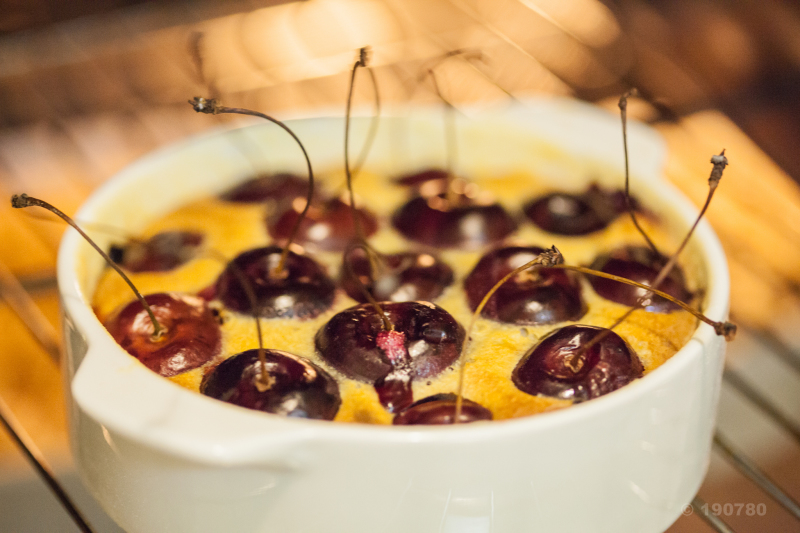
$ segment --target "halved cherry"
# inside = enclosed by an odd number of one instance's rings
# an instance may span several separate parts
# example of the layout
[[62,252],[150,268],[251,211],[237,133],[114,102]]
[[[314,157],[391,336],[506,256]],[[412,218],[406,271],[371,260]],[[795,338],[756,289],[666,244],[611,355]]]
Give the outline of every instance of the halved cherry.
[[[483,308],[481,316],[506,323],[538,325],[579,319],[584,315],[587,309],[581,295],[581,288],[577,277],[563,270],[541,268],[521,272],[501,285]],[[488,292],[498,281],[515,269],[530,261],[545,250],[538,247],[507,247],[494,250],[484,255],[464,281],[464,287],[470,307],[475,310]]]
[[178,230],[161,232],[144,241],[130,241],[124,246],[112,245],[109,254],[113,261],[131,272],[152,272],[169,271],[188,262],[197,255],[203,240],[203,234],[195,232]]
[[[524,206],[523,210],[526,215],[535,225],[548,232],[561,235],[583,235],[603,229],[620,214],[627,210],[624,191],[610,191],[602,189],[597,184],[593,184],[583,193],[574,194],[561,192],[555,192],[533,200]],[[633,206],[638,204],[632,198]]]
[[371,304],[361,304],[347,309],[335,315],[315,336],[316,349],[325,361],[348,377],[372,383],[390,374],[402,361],[397,361],[406,357],[412,378],[425,378],[437,375],[453,363],[459,356],[464,337],[464,330],[447,311],[429,302],[383,302],[382,308],[394,325],[396,334],[402,335],[396,352],[405,351],[405,356],[395,356],[385,339],[388,333],[384,331],[383,322]]
[[[311,245],[320,250],[331,251],[343,251],[357,236],[350,205],[337,197],[324,202],[322,206],[312,205],[300,225],[295,241],[303,245]],[[268,230],[271,236],[276,239],[288,239],[293,228],[305,205],[305,200],[294,202],[291,206],[268,223]],[[372,235],[377,229],[377,220],[373,214],[366,209],[358,208],[357,213],[365,237]]]
[[288,173],[262,175],[242,183],[220,195],[221,199],[231,202],[242,203],[260,203],[270,201],[281,201],[307,197],[309,183],[307,179]]
[[453,270],[445,263],[430,254],[409,252],[380,256],[374,270],[365,252],[361,249],[355,249],[344,258],[348,264],[343,266],[340,283],[342,287],[351,298],[363,303],[367,301],[361,289],[363,286],[377,301],[413,301],[418,300],[433,301],[453,282]]
[[[551,396],[578,402],[588,400],[609,393],[642,376],[643,366],[631,347],[617,334],[600,327],[584,325],[571,325],[551,332],[525,354],[512,373],[512,381],[520,390],[529,394]],[[604,331],[609,333],[585,351],[584,346],[597,335]]]
[[484,203],[462,195],[457,195],[457,200],[451,204],[442,193],[431,197],[415,197],[402,206],[392,217],[392,225],[408,239],[430,246],[444,248],[476,248],[501,240],[516,230],[517,225],[513,218],[499,204],[490,202]]
[[200,387],[202,394],[242,407],[291,417],[332,420],[338,411],[341,401],[337,382],[324,370],[307,359],[289,353],[276,350],[264,350],[266,365],[266,385],[261,382],[262,376],[258,349],[251,349],[226,359],[204,377]]
[[[444,393],[431,396],[415,402],[407,408],[398,413],[393,420],[393,425],[439,425],[454,424],[456,416],[457,396],[451,393]],[[461,411],[458,423],[468,423],[494,419],[491,411],[475,402],[464,398],[462,402]]]
[[289,252],[286,259],[283,272],[278,275],[275,271],[283,251],[280,247],[271,246],[247,251],[236,257],[217,279],[213,293],[228,308],[242,313],[253,314],[252,305],[245,287],[241,281],[241,276],[245,277],[254,292],[258,316],[266,318],[290,318],[309,319],[317,316],[331,306],[335,295],[335,285],[318,263],[309,257]]
[[[662,267],[667,263],[668,258],[656,254],[647,247],[625,247],[597,257],[590,268],[615,275],[648,285],[654,281]],[[647,290],[591,275],[589,281],[596,292],[602,297],[615,302],[630,306],[635,305],[639,299],[647,294]],[[685,280],[681,270],[676,266],[657,288],[662,291],[684,302],[689,302],[693,295],[685,288]],[[643,309],[654,312],[668,312],[679,309],[678,306],[656,295],[650,295],[643,303]]]
[[221,332],[216,318],[204,300],[196,297],[171,293],[158,293],[145,296],[146,300],[164,331],[160,337],[153,337],[154,328],[149,316],[139,301],[133,301],[114,314],[104,322],[106,328],[119,345],[149,368],[163,376],[170,377],[202,366],[221,352]]

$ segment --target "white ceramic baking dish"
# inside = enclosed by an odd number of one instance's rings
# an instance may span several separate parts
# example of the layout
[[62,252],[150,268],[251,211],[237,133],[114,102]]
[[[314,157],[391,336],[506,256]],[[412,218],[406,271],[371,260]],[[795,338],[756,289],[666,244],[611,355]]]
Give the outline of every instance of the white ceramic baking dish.
[[[130,533],[247,531],[292,533],[563,532],[660,532],[669,527],[699,488],[707,467],[723,363],[724,341],[703,324],[684,348],[654,372],[609,395],[561,411],[507,421],[452,427],[378,427],[281,418],[232,406],[188,391],[146,369],[115,344],[88,304],[104,263],[74,232],[69,231],[60,249],[58,275],[63,307],[72,445],[78,468],[86,484],[111,517]],[[216,132],[149,155],[117,175],[91,197],[76,218],[135,230],[184,203],[227,188],[253,174],[253,166],[304,169],[297,150],[280,130],[267,124],[236,132]],[[623,175],[620,118],[573,100],[528,101],[459,121],[459,167],[507,170],[533,165],[544,179],[565,180],[568,188],[598,165],[613,169],[614,180]],[[444,162],[441,113],[435,110],[383,122],[368,165],[375,171],[397,172]],[[697,211],[660,177],[666,152],[658,136],[646,127],[631,125],[632,183],[637,195],[680,235],[691,222]],[[729,275],[721,247],[709,226],[701,222],[688,253],[698,257],[705,273],[705,313],[717,321],[727,316]],[[310,119],[292,123],[318,168],[341,165],[342,119]],[[567,152],[576,177],[566,178],[553,152]],[[367,127],[357,123],[354,138]]]

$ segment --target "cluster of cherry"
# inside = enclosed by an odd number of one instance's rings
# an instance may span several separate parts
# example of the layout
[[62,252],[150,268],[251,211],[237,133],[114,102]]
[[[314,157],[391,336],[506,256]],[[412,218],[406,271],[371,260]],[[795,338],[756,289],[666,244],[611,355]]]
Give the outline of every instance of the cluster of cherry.
[[[584,235],[601,230],[627,210],[650,247],[623,247],[596,259],[591,268],[566,266],[557,249],[501,245],[519,223],[498,203],[484,201],[469,188],[458,188],[449,172],[431,169],[398,178],[396,182],[412,191],[409,199],[390,219],[397,232],[426,249],[490,248],[464,280],[464,292],[474,315],[467,331],[445,310],[433,303],[455,279],[451,267],[427,251],[380,254],[366,240],[379,228],[375,215],[355,205],[347,149],[344,156],[351,202],[315,191],[311,163],[303,145],[286,125],[262,113],[219,106],[216,101],[197,98],[190,102],[198,113],[248,113],[278,124],[297,141],[308,162],[308,181],[289,174],[261,176],[222,194],[224,202],[269,203],[280,206],[266,222],[272,239],[286,244],[247,250],[229,262],[212,286],[195,295],[161,293],[142,296],[123,272],[169,271],[195,258],[202,250],[203,234],[173,230],[111,249],[109,255],[88,240],[129,285],[138,298],[113,314],[103,324],[121,346],[151,370],[168,377],[208,365],[199,392],[247,408],[289,416],[332,420],[342,403],[337,382],[327,371],[304,357],[263,347],[259,320],[279,317],[307,321],[332,307],[338,285],[311,256],[290,251],[293,242],[344,253],[339,287],[360,304],[334,315],[315,335],[315,347],[322,361],[349,378],[373,384],[382,406],[394,415],[394,424],[448,424],[492,419],[490,410],[463,397],[463,352],[476,316],[509,324],[536,325],[578,321],[587,311],[576,271],[592,275],[590,282],[599,296],[632,307],[622,320],[637,307],[662,314],[682,307],[714,326],[718,333],[732,338],[735,325],[710,321],[684,303],[693,298],[675,261],[686,241],[671,258],[661,255],[637,223],[635,202],[626,191],[605,191],[594,185],[581,194],[553,193],[526,203],[523,214],[536,226],[554,235]],[[521,391],[580,402],[611,392],[643,374],[642,364],[628,344],[611,329],[572,324],[552,331],[522,357],[510,378]],[[255,317],[259,347],[222,359],[220,319],[211,301],[220,302],[227,310]],[[459,391],[413,401],[412,381],[435,377],[462,358]],[[11,199],[14,207],[40,206],[52,210],[89,239],[71,219],[47,203],[23,194]],[[709,200],[727,162],[722,153],[714,158]],[[364,49],[350,79],[360,67],[366,66]],[[620,102],[625,137],[625,95]],[[307,200],[300,212],[296,199],[305,195]]]

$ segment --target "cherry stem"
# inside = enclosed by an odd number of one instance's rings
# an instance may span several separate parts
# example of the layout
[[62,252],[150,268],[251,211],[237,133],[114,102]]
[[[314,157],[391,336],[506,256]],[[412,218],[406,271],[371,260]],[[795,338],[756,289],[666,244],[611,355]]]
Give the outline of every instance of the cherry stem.
[[[384,330],[391,331],[395,329],[394,325],[391,321],[375,298],[369,292],[362,282],[359,276],[354,272],[351,264],[348,260],[349,255],[356,249],[360,248],[366,253],[369,259],[372,258],[370,254],[375,253],[366,243],[360,242],[355,242],[348,247],[344,254],[344,262],[349,275],[356,281],[358,286],[362,293],[368,301],[374,308],[382,321]],[[370,260],[370,269],[375,265]]]
[[307,199],[305,207],[295,222],[284,247],[280,260],[269,275],[275,278],[283,277],[287,257],[295,238],[311,204],[314,187],[314,180],[311,162],[305,147],[295,133],[283,122],[263,113],[243,108],[232,108],[219,105],[215,99],[208,99],[196,96],[190,103],[196,112],[215,115],[220,114],[236,114],[252,116],[265,119],[279,126],[293,138],[300,148],[305,158],[307,164],[309,184]]
[[625,169],[625,194],[626,206],[632,221],[636,228],[643,237],[651,249],[657,256],[661,255],[654,243],[646,233],[639,223],[634,211],[630,196],[629,187],[629,162],[627,132],[627,105],[629,96],[634,96],[638,93],[635,88],[630,90],[621,96],[618,104],[621,114],[624,155]]
[[523,271],[533,267],[553,267],[562,264],[564,260],[560,251],[553,245],[551,249],[543,251],[530,261],[510,272],[497,282],[486,294],[478,305],[473,313],[468,327],[466,333],[459,370],[459,374],[457,390],[456,411],[455,419],[454,423],[458,423],[461,413],[463,401],[463,392],[465,369],[465,359],[468,347],[475,324],[485,306],[498,289],[510,279]]
[[154,331],[152,336],[154,340],[159,340],[166,331],[158,322],[151,308],[142,295],[134,285],[130,279],[123,271],[83,230],[76,224],[72,218],[50,204],[37,198],[31,197],[24,193],[20,195],[13,195],[11,201],[12,207],[17,208],[23,208],[33,206],[37,206],[45,209],[53,213],[58,216],[77,231],[105,260],[123,279],[128,285],[134,293],[148,314],[154,328]]
[[449,100],[445,98],[441,91],[433,68],[428,70],[428,74],[431,79],[434,89],[437,95],[442,101],[445,107],[445,112],[444,116],[447,159],[447,163],[446,198],[450,206],[454,205],[457,199],[453,185],[454,179],[454,174],[453,170],[457,156],[457,149],[455,125],[455,108]]
[[352,170],[352,175],[357,175],[363,166],[374,143],[376,137],[381,115],[381,102],[379,90],[375,73],[372,68],[368,67],[366,69],[370,76],[375,99],[374,104],[374,112],[364,145],[357,161]]
[[680,307],[684,310],[690,313],[698,319],[712,326],[717,334],[725,336],[728,341],[732,340],[736,332],[736,326],[729,322],[718,322],[709,318],[691,306],[672,296],[662,291],[655,289],[651,286],[622,277],[583,267],[563,264],[547,267],[550,268],[568,270],[603,278],[644,289],[669,301]]
[[359,58],[352,68],[346,105],[344,144],[344,162],[347,185],[350,201],[350,207],[357,238],[362,241],[365,241],[363,229],[358,215],[352,183],[352,176],[349,161],[349,146],[350,122],[352,99],[356,75],[358,68],[367,66],[369,49],[368,47],[364,47],[359,50]]
[[208,255],[214,259],[219,261],[232,271],[243,288],[251,306],[251,311],[254,317],[258,341],[258,355],[260,366],[259,378],[256,382],[256,388],[262,393],[271,386],[266,367],[266,357],[263,344],[262,330],[257,298],[252,285],[243,272],[233,261],[229,261],[221,252],[213,249],[208,249]]
[[[713,166],[708,180],[709,186],[709,191],[704,205],[678,249],[659,272],[651,286],[647,288],[649,292],[641,296],[634,305],[630,308],[607,329],[597,334],[572,356],[570,361],[574,361],[582,356],[595,344],[603,339],[615,328],[625,320],[636,310],[640,308],[645,300],[653,293],[661,295],[655,289],[664,281],[676,264],[678,257],[685,247],[708,208],[715,191],[722,177],[725,168],[728,164],[724,148],[720,154],[712,156],[711,162]],[[729,341],[735,337],[736,326],[730,322],[710,323],[714,328],[717,335],[722,335]]]

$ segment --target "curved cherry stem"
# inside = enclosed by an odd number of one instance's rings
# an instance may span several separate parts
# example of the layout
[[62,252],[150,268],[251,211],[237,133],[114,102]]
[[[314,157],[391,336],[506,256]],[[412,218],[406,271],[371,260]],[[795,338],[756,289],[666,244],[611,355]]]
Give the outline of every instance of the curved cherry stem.
[[654,243],[641,226],[638,221],[631,201],[629,189],[629,161],[627,135],[627,109],[628,97],[636,95],[637,93],[636,89],[632,89],[621,96],[618,104],[621,114],[624,155],[625,171],[625,198],[627,210],[634,225],[651,249],[657,256],[661,255]]
[[[362,282],[360,278],[353,270],[352,266],[348,260],[349,255],[356,249],[362,249],[369,258],[371,253],[378,254],[365,243],[361,242],[355,242],[346,249],[343,259],[344,263],[349,275],[356,281],[359,288],[367,300],[374,308],[376,312],[381,319],[385,331],[392,331],[395,329],[394,325],[391,321],[375,298],[369,292]],[[370,260],[370,266],[371,272],[374,265]]]
[[127,283],[148,314],[154,328],[152,336],[154,340],[160,339],[165,332],[165,328],[159,324],[151,308],[144,298],[127,275],[123,271],[74,221],[73,219],[52,205],[40,199],[21,194],[12,196],[11,203],[13,208],[23,208],[33,206],[37,206],[45,209],[53,213],[58,216],[77,231],[105,260],[123,279]]
[[456,417],[454,423],[458,423],[460,417],[463,401],[463,392],[465,368],[465,359],[473,330],[476,322],[482,311],[489,300],[501,286],[510,279],[523,271],[533,267],[550,267],[563,264],[563,257],[560,251],[553,245],[550,250],[546,250],[539,254],[532,260],[513,270],[506,275],[495,284],[486,294],[473,312],[469,325],[466,331],[465,339],[460,363],[457,389],[456,412]]
[[267,365],[262,335],[261,318],[259,314],[257,298],[252,285],[243,272],[233,261],[229,261],[222,253],[214,249],[207,249],[208,255],[214,259],[219,261],[232,271],[244,290],[251,306],[251,311],[254,316],[258,341],[258,355],[260,366],[259,378],[255,383],[257,389],[262,392],[268,389],[271,385],[268,374],[266,369]]
[[[677,263],[678,257],[685,247],[708,208],[728,162],[724,148],[720,154],[712,156],[711,161],[713,166],[708,180],[709,186],[709,191],[704,205],[684,239],[679,247],[669,260],[659,272],[654,281],[648,289],[650,292],[658,294],[655,290],[669,274]],[[636,310],[640,308],[649,296],[648,292],[639,298],[636,303],[632,306],[606,330],[599,333],[588,342],[572,356],[571,361],[581,358],[586,351],[609,334],[615,328],[625,320]],[[719,335],[724,335],[727,340],[732,340],[736,332],[736,326],[726,321],[733,327],[727,329],[723,328],[719,329],[715,326],[715,332]]]
[[362,241],[365,241],[363,229],[358,215],[352,183],[352,175],[349,162],[349,147],[350,121],[352,98],[357,70],[361,67],[366,67],[368,62],[368,55],[369,49],[365,47],[359,50],[359,58],[352,68],[346,106],[344,144],[344,163],[350,202],[350,207],[357,238]]
[[445,105],[445,131],[447,159],[447,177],[445,194],[448,201],[448,205],[452,206],[456,202],[457,197],[453,188],[454,175],[453,170],[457,156],[457,149],[455,123],[455,108],[451,102],[445,98],[440,89],[434,70],[432,68],[427,71],[437,95]]
[[215,99],[207,99],[200,97],[195,97],[190,103],[196,112],[215,115],[220,114],[236,114],[252,116],[265,119],[279,126],[293,138],[300,148],[305,158],[307,165],[309,184],[307,199],[305,207],[295,222],[278,263],[269,275],[278,278],[284,276],[285,264],[291,246],[310,207],[313,195],[314,185],[314,177],[311,162],[305,147],[295,133],[283,122],[263,113],[243,108],[232,108],[219,105]]
[[367,66],[365,70],[369,73],[375,98],[374,103],[374,113],[370,123],[370,127],[363,147],[360,153],[357,161],[353,167],[352,174],[357,176],[364,164],[374,143],[376,137],[381,115],[381,100],[376,76],[374,70]]

